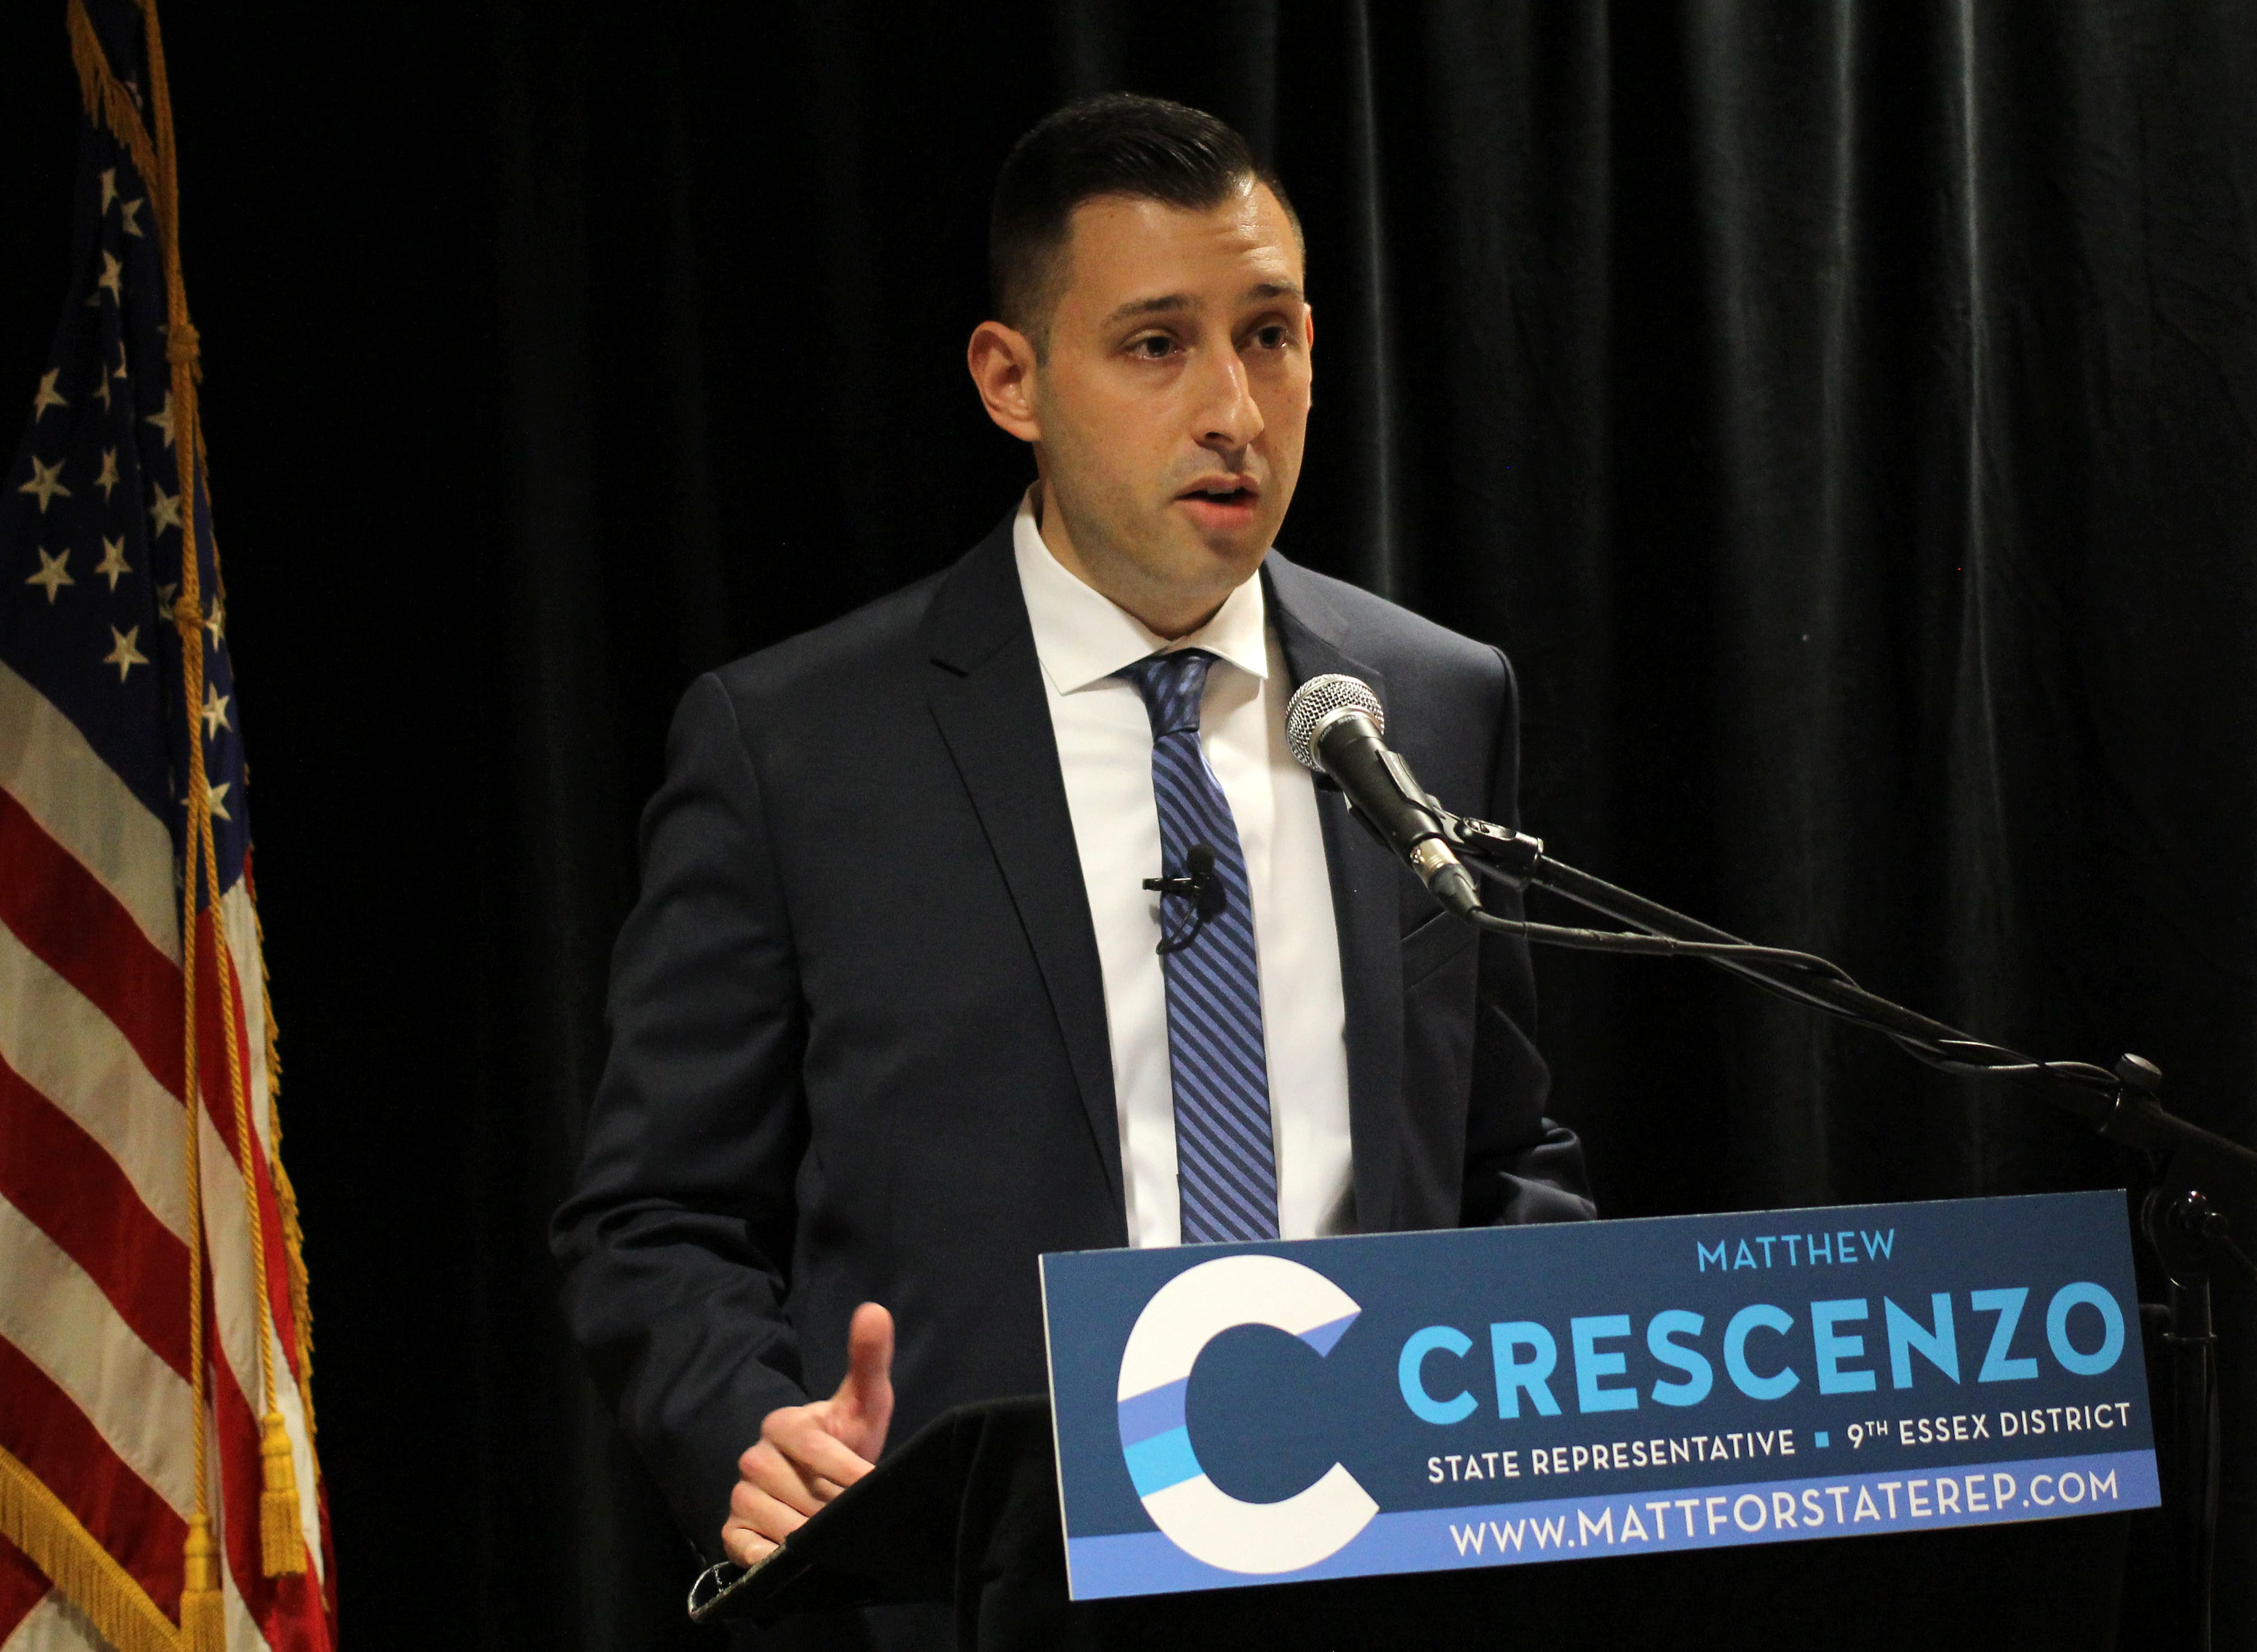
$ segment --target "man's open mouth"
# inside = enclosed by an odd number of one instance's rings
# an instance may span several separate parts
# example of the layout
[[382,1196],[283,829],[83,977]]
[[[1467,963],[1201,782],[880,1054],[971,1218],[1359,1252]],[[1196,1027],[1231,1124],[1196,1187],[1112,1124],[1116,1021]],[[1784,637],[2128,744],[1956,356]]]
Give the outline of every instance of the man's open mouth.
[[1178,497],[1185,500],[1221,505],[1249,506],[1259,498],[1258,490],[1242,478],[1218,478],[1196,484]]

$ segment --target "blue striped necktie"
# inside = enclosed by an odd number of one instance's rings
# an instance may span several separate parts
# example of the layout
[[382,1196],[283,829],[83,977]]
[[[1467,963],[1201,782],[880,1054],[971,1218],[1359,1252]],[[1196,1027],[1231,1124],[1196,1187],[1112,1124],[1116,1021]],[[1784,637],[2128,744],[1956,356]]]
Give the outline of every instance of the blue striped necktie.
[[1194,844],[1209,848],[1222,898],[1198,903],[1181,894],[1163,894],[1163,965],[1165,977],[1183,1243],[1274,1239],[1278,1237],[1275,1164],[1256,948],[1245,862],[1228,799],[1206,759],[1198,735],[1204,688],[1214,656],[1199,649],[1150,656],[1119,671],[1143,697],[1153,736],[1153,777],[1165,877],[1185,877]]

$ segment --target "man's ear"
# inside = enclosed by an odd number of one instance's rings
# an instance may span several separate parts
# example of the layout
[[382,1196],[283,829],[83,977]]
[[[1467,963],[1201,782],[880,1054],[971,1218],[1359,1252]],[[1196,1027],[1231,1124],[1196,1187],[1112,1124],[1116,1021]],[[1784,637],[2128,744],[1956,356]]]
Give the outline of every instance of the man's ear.
[[1025,335],[1000,322],[988,320],[975,328],[967,348],[967,365],[988,415],[999,427],[1022,441],[1032,443],[1040,440],[1041,431],[1034,405],[1034,377],[1037,370],[1034,347]]

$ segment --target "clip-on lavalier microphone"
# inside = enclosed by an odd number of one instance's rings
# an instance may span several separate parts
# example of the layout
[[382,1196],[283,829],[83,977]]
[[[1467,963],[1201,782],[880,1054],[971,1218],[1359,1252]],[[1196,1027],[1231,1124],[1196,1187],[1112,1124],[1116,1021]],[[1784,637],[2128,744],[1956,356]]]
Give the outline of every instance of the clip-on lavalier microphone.
[[1171,895],[1192,902],[1192,915],[1188,927],[1172,935],[1164,933],[1156,950],[1164,955],[1186,947],[1196,936],[1206,918],[1220,913],[1227,901],[1227,887],[1214,869],[1214,851],[1205,844],[1192,844],[1185,854],[1187,874],[1143,879],[1143,889],[1161,894],[1164,902]]

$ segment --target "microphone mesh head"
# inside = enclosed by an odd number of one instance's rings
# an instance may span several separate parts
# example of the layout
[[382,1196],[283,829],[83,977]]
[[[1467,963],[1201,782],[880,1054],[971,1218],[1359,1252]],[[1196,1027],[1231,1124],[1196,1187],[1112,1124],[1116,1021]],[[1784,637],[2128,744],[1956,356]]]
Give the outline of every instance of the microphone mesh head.
[[1378,732],[1385,732],[1384,711],[1376,694],[1364,681],[1353,676],[1338,673],[1323,674],[1306,681],[1295,692],[1287,709],[1288,743],[1295,758],[1312,771],[1324,773],[1314,743],[1329,714],[1343,710],[1358,710],[1369,717]]

